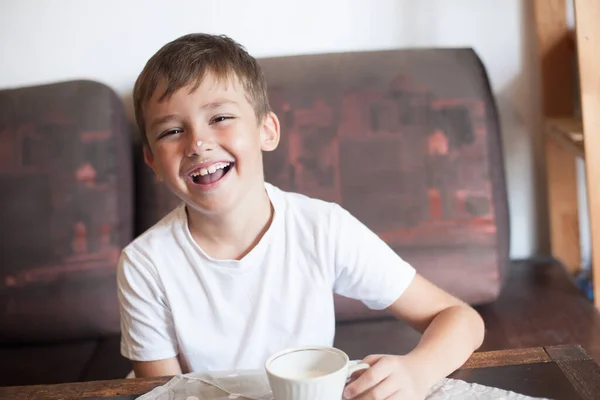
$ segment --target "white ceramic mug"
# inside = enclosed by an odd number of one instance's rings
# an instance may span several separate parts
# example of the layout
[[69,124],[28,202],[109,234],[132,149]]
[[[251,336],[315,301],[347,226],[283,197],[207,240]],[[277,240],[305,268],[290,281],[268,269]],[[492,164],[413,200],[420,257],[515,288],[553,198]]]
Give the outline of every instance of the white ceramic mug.
[[356,371],[369,368],[368,364],[357,361],[349,361],[347,354],[338,349],[330,347],[303,347],[287,349],[275,354],[266,361],[265,367],[270,386],[275,400],[340,400],[348,378]]

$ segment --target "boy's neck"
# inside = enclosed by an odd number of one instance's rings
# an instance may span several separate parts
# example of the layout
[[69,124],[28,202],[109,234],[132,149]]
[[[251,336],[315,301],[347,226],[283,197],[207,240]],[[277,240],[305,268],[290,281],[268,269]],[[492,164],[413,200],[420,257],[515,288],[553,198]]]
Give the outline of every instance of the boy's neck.
[[273,208],[264,186],[244,196],[244,200],[228,213],[223,215],[206,215],[187,207],[188,222],[190,233],[198,245],[211,257],[217,259],[241,259],[256,246],[271,224],[273,213]]

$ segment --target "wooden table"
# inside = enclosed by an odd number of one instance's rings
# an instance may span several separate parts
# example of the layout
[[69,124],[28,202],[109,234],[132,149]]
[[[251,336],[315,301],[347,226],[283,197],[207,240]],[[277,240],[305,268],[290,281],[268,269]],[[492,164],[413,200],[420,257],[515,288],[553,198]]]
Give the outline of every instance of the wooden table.
[[[560,400],[600,399],[600,368],[581,346],[565,345],[475,353],[460,370],[450,376],[454,378],[509,390],[535,397],[543,397]],[[170,377],[159,378],[101,381],[47,385],[0,388],[0,399],[18,400],[23,399],[102,399],[129,400],[149,391],[158,386],[166,383]]]

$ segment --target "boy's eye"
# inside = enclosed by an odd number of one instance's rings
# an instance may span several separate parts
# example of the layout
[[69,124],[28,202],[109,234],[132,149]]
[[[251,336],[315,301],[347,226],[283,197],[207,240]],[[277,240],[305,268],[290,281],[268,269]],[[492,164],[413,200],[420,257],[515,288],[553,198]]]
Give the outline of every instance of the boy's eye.
[[166,131],[159,135],[158,139],[161,139],[165,137],[181,133],[184,130],[176,128],[175,129],[171,129]]
[[219,115],[214,117],[210,120],[209,124],[219,123],[234,118],[233,116],[221,115]]

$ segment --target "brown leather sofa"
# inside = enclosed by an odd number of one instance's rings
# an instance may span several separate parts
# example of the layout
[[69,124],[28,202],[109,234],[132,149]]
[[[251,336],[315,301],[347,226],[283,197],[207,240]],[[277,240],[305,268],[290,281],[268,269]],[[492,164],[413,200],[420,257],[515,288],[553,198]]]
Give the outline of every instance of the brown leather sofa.
[[[360,218],[429,279],[474,305],[493,301],[501,290],[508,261],[508,212],[498,120],[485,69],[471,49],[424,49],[297,56],[261,59],[269,84],[271,102],[283,125],[280,149],[265,156],[265,179],[283,188],[338,202]],[[0,91],[0,331],[0,385],[19,385],[119,378],[128,374],[131,365],[119,355],[119,326],[114,270],[120,249],[172,208],[178,201],[156,182],[142,161],[139,141],[123,111],[122,103],[111,89],[94,81],[74,81]],[[418,338],[415,332],[381,312],[369,311],[357,301],[336,297],[339,324],[335,343],[355,358],[374,352],[408,350]]]

